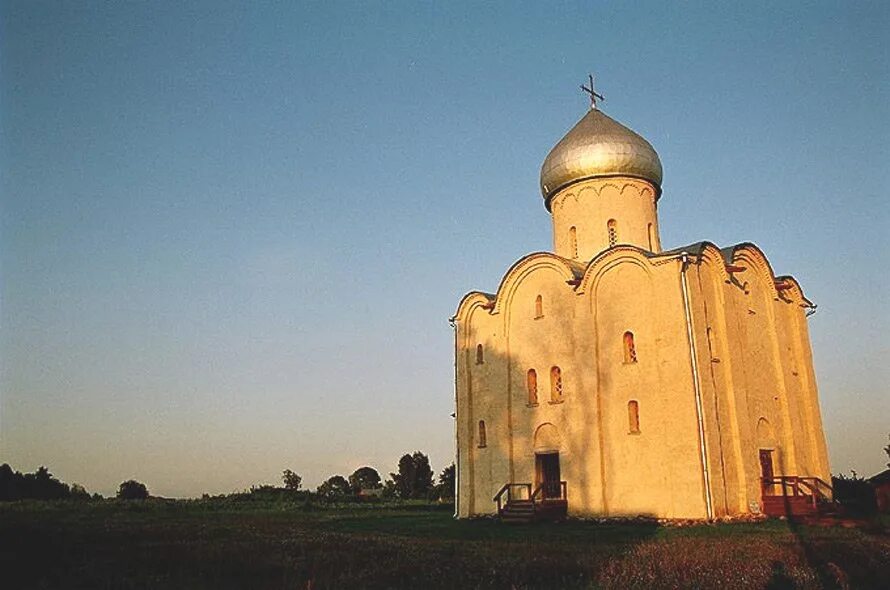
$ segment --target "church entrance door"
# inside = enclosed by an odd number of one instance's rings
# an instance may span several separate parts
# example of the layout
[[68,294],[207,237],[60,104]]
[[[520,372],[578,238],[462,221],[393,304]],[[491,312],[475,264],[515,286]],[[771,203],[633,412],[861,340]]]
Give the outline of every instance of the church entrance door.
[[560,469],[559,452],[552,452],[550,453],[538,453],[535,455],[536,459],[536,486],[542,486],[542,495],[544,499],[557,499],[561,498]]
[[759,452],[759,457],[761,468],[762,495],[772,495],[774,487],[771,482],[774,476],[772,454],[772,450],[761,449]]

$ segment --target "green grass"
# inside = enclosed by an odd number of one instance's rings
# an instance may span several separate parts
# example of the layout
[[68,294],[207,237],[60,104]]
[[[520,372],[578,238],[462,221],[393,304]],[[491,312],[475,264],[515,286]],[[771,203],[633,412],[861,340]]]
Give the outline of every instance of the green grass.
[[280,502],[229,503],[217,501],[165,502],[106,502],[92,503],[15,503],[0,506],[0,563],[6,588],[385,588],[694,587],[751,588],[886,587],[890,576],[890,537],[885,533],[838,528],[790,527],[783,522],[664,527],[643,524],[571,522],[529,525],[505,525],[492,520],[454,521],[448,507],[351,505],[323,508]]

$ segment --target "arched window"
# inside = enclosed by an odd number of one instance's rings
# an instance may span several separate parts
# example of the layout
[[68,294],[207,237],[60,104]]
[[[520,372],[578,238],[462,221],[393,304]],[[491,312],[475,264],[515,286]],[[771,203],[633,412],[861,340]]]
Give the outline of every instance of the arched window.
[[573,226],[569,228],[570,251],[572,254],[572,258],[578,259],[578,251],[577,234],[576,227]]
[[538,294],[535,300],[535,319],[542,318],[543,316],[543,306],[542,295]]
[[486,426],[484,420],[480,420],[478,424],[478,447],[482,448],[487,446],[486,433]]
[[635,400],[631,400],[628,404],[629,433],[640,433],[639,410],[639,403]]
[[628,331],[624,333],[623,341],[624,345],[624,362],[628,364],[637,362],[637,354],[635,349],[634,336],[632,332]]
[[653,227],[653,223],[649,223],[647,227],[648,237],[649,251],[654,253],[655,249],[655,239]]
[[550,372],[551,398],[551,402],[557,402],[562,400],[563,392],[563,386],[561,376],[561,369],[557,366],[553,366]]
[[477,365],[485,363],[484,362],[484,357],[483,346],[481,343],[477,345],[476,350],[476,363]]
[[535,369],[529,369],[527,373],[528,404],[533,405],[538,405],[537,386],[537,377]]
[[610,219],[607,223],[608,237],[609,243],[609,247],[614,247],[617,243],[618,236],[617,231],[617,224],[614,219]]

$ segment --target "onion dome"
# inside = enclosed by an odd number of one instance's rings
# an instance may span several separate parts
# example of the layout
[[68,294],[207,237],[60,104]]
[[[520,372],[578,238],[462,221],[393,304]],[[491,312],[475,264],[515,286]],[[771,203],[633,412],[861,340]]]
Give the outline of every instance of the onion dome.
[[562,138],[550,152],[543,163],[540,177],[541,189],[548,210],[552,195],[572,184],[594,178],[621,176],[640,178],[653,184],[660,196],[662,177],[662,167],[659,157],[649,142],[633,131],[612,119],[596,108],[591,108],[589,112]]

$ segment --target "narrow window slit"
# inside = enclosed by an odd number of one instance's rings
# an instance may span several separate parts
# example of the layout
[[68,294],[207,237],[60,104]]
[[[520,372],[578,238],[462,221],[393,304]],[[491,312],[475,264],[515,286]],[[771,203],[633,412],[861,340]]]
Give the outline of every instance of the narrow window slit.
[[561,369],[557,366],[553,366],[550,371],[551,391],[551,402],[557,402],[562,401],[563,393],[563,385],[561,375]]
[[628,401],[629,432],[629,433],[636,434],[640,433],[639,410],[639,403],[635,400]]
[[628,331],[624,333],[623,341],[624,345],[624,363],[629,364],[637,363],[637,355],[634,340],[634,336],[632,332]]
[[537,377],[535,369],[528,369],[527,375],[528,405],[538,405],[537,381]]

